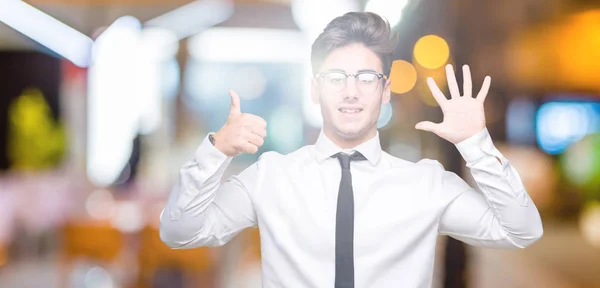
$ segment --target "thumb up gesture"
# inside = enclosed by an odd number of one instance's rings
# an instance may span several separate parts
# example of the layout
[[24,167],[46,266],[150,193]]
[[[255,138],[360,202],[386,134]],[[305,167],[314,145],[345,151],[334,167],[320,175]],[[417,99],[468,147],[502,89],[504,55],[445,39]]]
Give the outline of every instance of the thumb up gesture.
[[261,117],[251,114],[241,112],[240,103],[240,99],[236,91],[230,90],[229,93],[231,97],[231,106],[229,115],[226,124],[217,132],[213,136],[215,140],[215,147],[224,154],[230,157],[234,157],[244,152],[252,154],[257,153],[259,147],[263,145],[266,134],[266,121]]

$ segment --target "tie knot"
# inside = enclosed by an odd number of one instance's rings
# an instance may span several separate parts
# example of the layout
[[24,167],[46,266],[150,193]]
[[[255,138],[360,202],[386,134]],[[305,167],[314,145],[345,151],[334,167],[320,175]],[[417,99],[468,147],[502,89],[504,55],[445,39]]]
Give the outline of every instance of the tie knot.
[[366,159],[362,154],[358,152],[354,152],[353,154],[349,155],[345,153],[341,152],[338,153],[332,156],[333,157],[337,158],[340,163],[342,169],[349,169],[350,167],[350,162],[353,161],[359,161],[366,160]]

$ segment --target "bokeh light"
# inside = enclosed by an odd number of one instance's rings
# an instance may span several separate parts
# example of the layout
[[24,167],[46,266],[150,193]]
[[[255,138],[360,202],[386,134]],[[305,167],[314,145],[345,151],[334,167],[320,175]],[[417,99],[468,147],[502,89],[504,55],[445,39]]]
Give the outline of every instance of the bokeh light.
[[243,67],[236,72],[237,76],[232,79],[231,88],[232,89],[237,92],[240,98],[248,100],[252,100],[258,98],[263,95],[267,86],[267,80],[264,74],[258,69],[254,67]]
[[87,211],[91,218],[98,220],[106,220],[110,218],[114,215],[116,209],[115,204],[115,200],[112,194],[108,190],[104,189],[97,189],[90,194],[87,199],[85,203],[86,212]]
[[390,75],[391,84],[391,88],[392,92],[399,94],[406,93],[413,89],[416,83],[417,79],[417,73],[415,67],[410,63],[406,61],[402,60],[395,60],[392,64]]
[[506,59],[506,74],[510,81],[521,88],[532,89],[574,91],[593,91],[600,92],[600,82],[597,77],[600,73],[600,22],[600,9],[595,9],[572,14],[566,17],[558,17],[541,25],[536,25],[515,33],[510,38],[505,47],[503,59]]
[[89,288],[110,288],[114,287],[113,279],[109,273],[102,267],[96,266],[89,270],[86,274],[84,282],[86,283],[84,287]]
[[[549,209],[553,205],[557,198],[557,191],[559,180],[554,159],[549,155],[534,147],[522,145],[516,146],[517,145],[496,144],[498,149],[510,162],[517,171],[527,192],[528,193],[538,209],[543,210]],[[464,172],[469,173],[466,169]]]
[[587,134],[598,131],[600,119],[600,104],[594,103],[572,102],[549,102],[541,105],[538,110],[536,119],[537,127],[536,133],[538,142],[541,149],[550,154],[558,154],[562,152],[572,143],[581,139]]
[[442,67],[448,60],[450,55],[450,51],[449,47],[447,43],[444,39],[439,36],[435,35],[426,35],[419,39],[416,43],[414,47],[414,57],[418,64],[428,69],[436,69]]
[[431,91],[426,81],[429,77],[433,78],[436,84],[442,92],[446,92],[447,83],[446,76],[445,68],[443,66],[436,69],[429,69],[425,68],[420,65],[413,66],[416,68],[418,77],[416,82],[415,89],[421,99],[426,105],[434,107],[440,106],[439,105],[433,96]]
[[571,145],[565,152],[560,159],[565,177],[582,191],[588,199],[596,199],[600,200],[600,190],[597,188],[600,187],[600,134],[592,134],[585,137],[579,141]]
[[596,248],[600,248],[600,202],[596,201],[592,201],[585,205],[580,216],[579,227],[581,231],[583,237],[587,243]]
[[110,220],[112,225],[119,230],[124,233],[134,233],[140,231],[143,227],[145,222],[144,221],[142,208],[137,202],[131,201],[120,201],[117,206],[116,212]]
[[377,126],[378,128],[382,128],[389,124],[391,119],[392,119],[393,113],[393,109],[391,103],[387,103],[381,106],[380,114],[377,122]]

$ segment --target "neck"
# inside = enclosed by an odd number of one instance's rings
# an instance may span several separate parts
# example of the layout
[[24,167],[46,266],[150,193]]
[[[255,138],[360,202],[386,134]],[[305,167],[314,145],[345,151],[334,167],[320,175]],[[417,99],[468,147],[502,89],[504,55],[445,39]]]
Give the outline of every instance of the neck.
[[342,137],[335,132],[328,129],[323,129],[324,134],[335,144],[342,149],[351,149],[367,141],[376,136],[377,129],[372,129],[368,132],[358,137],[350,139]]

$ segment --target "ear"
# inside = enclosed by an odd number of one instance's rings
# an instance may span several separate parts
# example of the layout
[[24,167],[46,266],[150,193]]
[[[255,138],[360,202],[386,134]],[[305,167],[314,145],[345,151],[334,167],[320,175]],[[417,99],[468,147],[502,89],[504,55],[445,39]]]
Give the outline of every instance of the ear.
[[389,103],[391,96],[391,79],[386,79],[385,82],[383,90],[382,99],[382,104],[386,104]]
[[318,84],[315,78],[312,78],[311,81],[311,99],[313,103],[319,105],[320,103],[320,96]]

